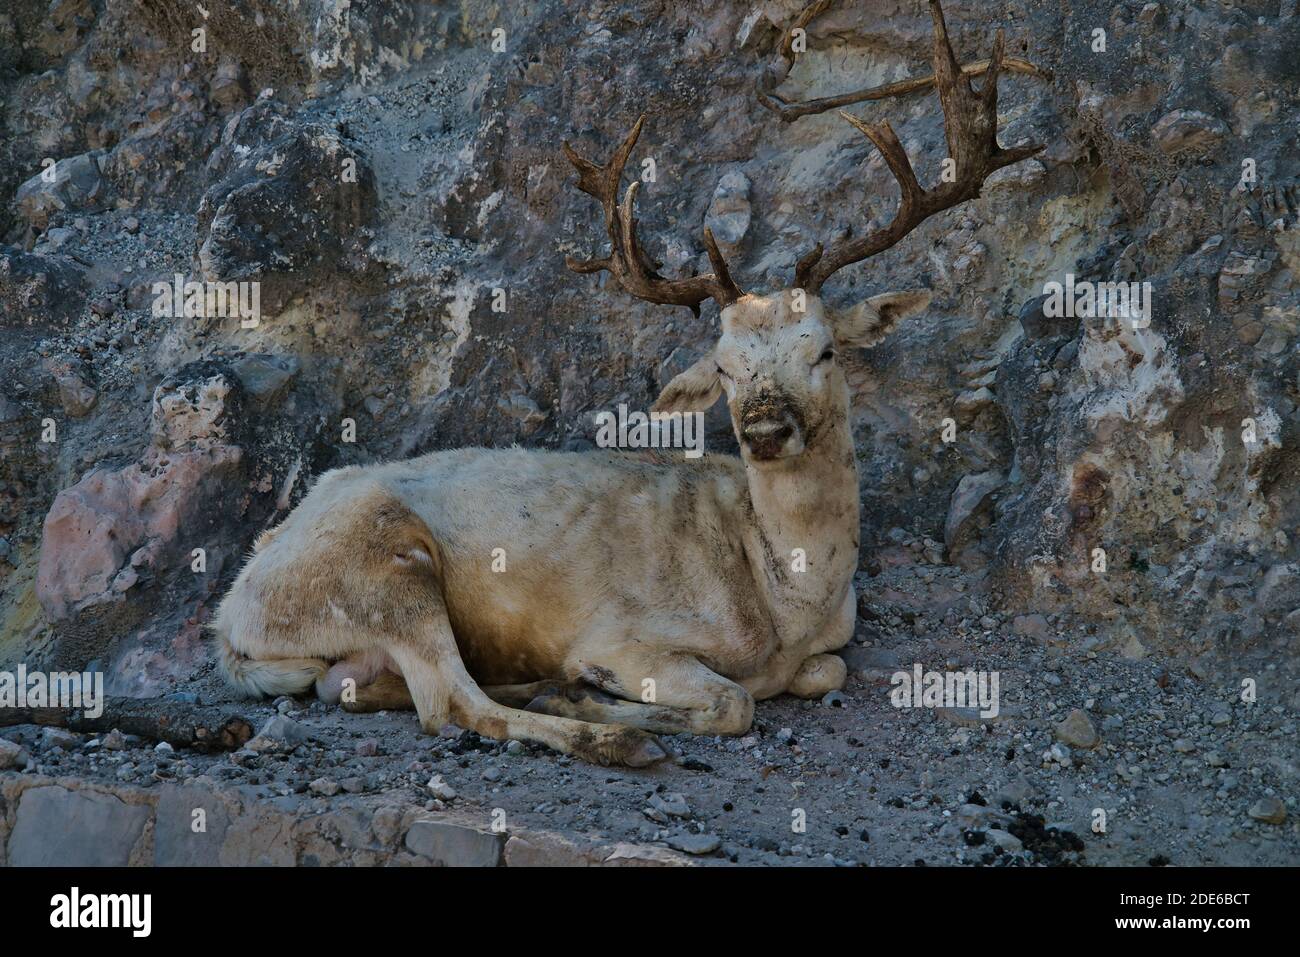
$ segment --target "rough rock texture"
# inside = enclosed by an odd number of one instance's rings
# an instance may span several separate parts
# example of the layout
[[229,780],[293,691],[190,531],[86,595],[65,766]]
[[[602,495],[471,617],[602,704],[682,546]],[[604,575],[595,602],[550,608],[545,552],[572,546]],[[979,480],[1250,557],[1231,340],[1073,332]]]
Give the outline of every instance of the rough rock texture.
[[517,866],[682,866],[692,859],[649,845],[578,842],[544,831],[478,828],[463,815],[438,815],[395,805],[358,800],[323,812],[304,800],[263,802],[255,790],[223,788],[210,781],[193,785],[173,785],[151,791],[129,786],[85,785],[77,781],[10,775],[0,778],[0,866],[163,866],[394,866],[479,867]]
[[[210,678],[202,624],[255,535],[291,507],[326,468],[466,444],[587,448],[596,410],[648,407],[661,385],[707,348],[717,315],[641,304],[562,265],[603,245],[597,210],[573,186],[560,141],[603,155],[643,110],[651,115],[634,161],[656,160],[639,205],[649,252],[674,276],[706,265],[700,229],[711,224],[745,287],[784,286],[806,248],[889,216],[897,190],[878,154],[834,112],[783,124],[753,94],[799,3],[605,0],[583,5],[305,1],[297,4],[12,0],[0,19],[0,665],[103,666],[116,693],[161,694]],[[1255,682],[1265,706],[1300,709],[1300,157],[1293,139],[1300,99],[1300,17],[1292,0],[1217,5],[979,3],[949,0],[946,14],[963,57],[987,55],[994,21],[1007,29],[1008,49],[1052,68],[1052,83],[1007,75],[1000,104],[1004,143],[1046,141],[1046,153],[995,176],[980,199],[937,217],[883,256],[840,273],[825,289],[834,306],[890,289],[932,287],[933,305],[872,352],[847,358],[854,395],[863,502],[863,573],[917,561],[957,564],[986,611],[1064,621],[1093,654],[1153,660],[1198,681]],[[809,47],[779,91],[794,100],[895,80],[923,71],[930,25],[919,4],[839,3],[809,26]],[[1043,286],[1066,279],[1151,283],[1150,325],[1049,314]],[[925,183],[936,177],[946,150],[935,97],[921,93],[851,108],[868,119],[890,118]],[[183,281],[260,284],[260,318],[175,313],[155,289]],[[725,414],[709,415],[710,449],[734,448]],[[904,629],[939,627],[942,611],[921,609]],[[862,588],[891,603],[885,584],[864,574]],[[1107,31],[1104,53],[1087,42],[1096,27]]]

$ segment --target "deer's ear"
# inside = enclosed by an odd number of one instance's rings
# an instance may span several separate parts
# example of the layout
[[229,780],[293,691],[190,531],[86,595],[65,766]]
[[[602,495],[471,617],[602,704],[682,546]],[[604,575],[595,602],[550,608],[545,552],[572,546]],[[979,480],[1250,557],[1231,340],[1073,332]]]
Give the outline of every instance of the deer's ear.
[[664,413],[707,411],[717,400],[723,392],[714,354],[710,352],[670,381],[652,407],[652,411]]
[[876,345],[890,333],[901,320],[924,310],[933,297],[929,290],[886,293],[874,296],[843,312],[831,316],[835,339],[843,346],[866,348]]

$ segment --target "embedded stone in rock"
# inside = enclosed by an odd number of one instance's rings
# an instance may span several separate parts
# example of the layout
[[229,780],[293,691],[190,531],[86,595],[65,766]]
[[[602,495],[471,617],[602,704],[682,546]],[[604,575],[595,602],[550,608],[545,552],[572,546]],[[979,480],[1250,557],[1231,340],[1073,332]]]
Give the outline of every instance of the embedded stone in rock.
[[408,830],[405,839],[405,846],[413,852],[432,861],[435,865],[451,867],[495,867],[500,865],[505,841],[505,835],[449,822],[421,820],[413,823]]
[[534,431],[544,423],[546,415],[532,398],[522,392],[515,392],[510,395],[499,398],[497,402],[497,409],[505,415],[518,421],[524,434],[528,434]]
[[132,570],[145,566],[160,569],[179,547],[180,530],[198,524],[203,510],[238,471],[243,455],[241,448],[226,444],[231,386],[221,374],[195,380],[169,378],[154,390],[150,424],[152,442],[138,462],[116,470],[92,469],[74,485],[59,492],[45,517],[36,585],[37,598],[52,621],[66,618],[91,605],[115,601],[139,579],[141,573],[124,568],[129,557]]
[[243,357],[234,364],[233,371],[246,393],[259,401],[270,402],[277,398],[288,384],[296,377],[301,367],[300,361],[295,356],[279,356],[264,354],[254,354]]
[[458,792],[444,780],[441,774],[434,774],[426,786],[432,795],[440,800],[446,801],[450,801],[454,799],[458,796]]
[[603,863],[608,866],[689,866],[692,860],[668,849],[645,845],[626,843],[617,843],[610,854],[604,858]]
[[741,171],[731,171],[720,177],[704,221],[724,252],[732,252],[739,248],[749,228],[752,214],[749,196],[751,183]]
[[997,170],[986,179],[981,191],[984,196],[1000,192],[1007,193],[1030,190],[1047,176],[1047,169],[1040,161],[1032,159]]
[[37,229],[45,229],[54,212],[70,210],[94,210],[102,207],[103,185],[99,154],[85,153],[57,161],[52,168],[52,174],[43,170],[20,185],[15,195],[15,205],[19,214]]
[[1089,749],[1096,747],[1100,740],[1097,732],[1088,715],[1080,709],[1073,709],[1065,719],[1055,727],[1055,735],[1064,743],[1076,748]]
[[118,571],[125,563],[131,547],[145,537],[141,519],[129,511],[130,484],[124,472],[93,470],[74,486],[59,493],[45,519],[36,585],[37,598],[52,620],[62,619],[108,595]]
[[73,230],[63,227],[55,227],[46,231],[41,240],[42,243],[48,243],[51,248],[55,250],[60,250],[71,241],[75,238],[76,234]]
[[512,867],[590,867],[600,863],[600,847],[581,844],[564,835],[540,832],[525,835],[511,835],[505,844],[504,853],[505,866]]
[[226,439],[227,399],[230,393],[230,385],[223,375],[213,375],[197,381],[171,379],[159,385],[153,392],[150,425],[150,429],[154,444],[161,448],[177,450],[208,445]]
[[1254,345],[1263,335],[1265,327],[1256,316],[1257,301],[1267,279],[1277,262],[1274,256],[1231,250],[1224,259],[1218,274],[1218,305],[1224,313],[1234,317],[1237,325],[1237,335],[1246,345]]
[[1011,780],[994,794],[993,799],[994,806],[1001,807],[1005,804],[1017,806],[1027,805],[1037,797],[1037,792],[1033,785],[1024,777],[1018,777]]
[[71,791],[59,786],[44,786],[26,789],[19,800],[16,819],[8,844],[8,863],[12,866],[118,867],[127,865],[150,815],[149,805],[129,805],[114,796],[88,791]]
[[671,817],[686,817],[689,813],[689,806],[684,795],[678,792],[670,792],[662,794],[652,794],[648,802],[654,810]]
[[1221,120],[1200,111],[1179,109],[1172,111],[1159,119],[1151,129],[1152,139],[1163,152],[1170,155],[1187,154],[1202,155],[1214,148],[1229,132],[1227,125]]
[[56,377],[61,402],[68,415],[74,418],[84,417],[92,410],[97,400],[97,392],[73,374]]
[[323,796],[328,797],[338,794],[341,789],[340,783],[329,778],[322,777],[312,781],[309,786],[312,793]]
[[769,12],[760,7],[749,12],[741,22],[737,29],[735,37],[737,45],[743,50],[751,49],[770,37],[779,36],[780,28],[773,23]]
[[1007,815],[995,812],[993,808],[984,805],[968,804],[961,805],[953,815],[953,820],[963,828],[981,828],[986,827],[993,821],[1000,823],[1005,823],[1010,820]]
[[968,424],[975,419],[982,410],[994,404],[995,397],[992,391],[985,385],[978,388],[962,393],[956,397],[953,403],[953,408],[957,421],[962,424]]
[[41,745],[42,750],[56,749],[68,751],[77,750],[81,745],[81,736],[61,728],[46,727],[41,730]]
[[119,593],[128,592],[138,584],[140,579],[140,573],[133,568],[125,567],[113,577],[113,592]]
[[975,521],[993,493],[1005,483],[1005,477],[1002,472],[992,471],[965,475],[959,482],[951,498],[944,530],[944,542],[950,553],[969,538]]
[[1300,563],[1292,562],[1275,564],[1266,572],[1257,590],[1256,599],[1261,610],[1277,614],[1284,614],[1294,608],[1300,608]]
[[209,97],[215,105],[229,108],[247,101],[249,94],[242,66],[238,61],[228,57],[223,57],[209,86]]
[[1126,635],[1120,650],[1122,656],[1131,660],[1141,660],[1147,656],[1148,650],[1135,631],[1130,628],[1125,628],[1120,631]]
[[1019,838],[1005,831],[998,829],[991,829],[987,831],[987,836],[996,846],[1001,848],[1005,853],[1018,853],[1023,850],[1023,844]]

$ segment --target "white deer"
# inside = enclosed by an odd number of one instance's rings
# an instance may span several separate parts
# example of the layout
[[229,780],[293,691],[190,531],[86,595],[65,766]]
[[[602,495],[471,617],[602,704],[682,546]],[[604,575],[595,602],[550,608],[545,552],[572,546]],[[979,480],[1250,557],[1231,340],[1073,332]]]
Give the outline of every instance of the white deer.
[[833,273],[893,246],[927,217],[975,197],[988,174],[1038,152],[1039,145],[1002,149],[997,142],[997,83],[1004,42],[999,31],[981,91],[975,92],[953,53],[938,2],[932,2],[935,77],[957,178],[924,191],[891,127],[845,117],[874,143],[900,184],[901,205],[889,225],[823,250],[820,245],[798,262],[794,287],[769,295],[745,294],[733,280],[709,230],[703,239],[715,272],[680,280],[660,276],[636,239],[634,182],[617,203],[622,171],[642,129],[642,116],[605,166],[591,163],[564,144],[583,190],[601,203],[612,250],[605,259],[568,263],[577,272],[607,271],[623,290],[647,301],[696,307],[711,297],[721,306],[719,339],[708,355],[669,382],[654,408],[664,413],[704,411],[725,394],[741,455],[696,459],[644,453],[465,449],[326,473],[282,524],[260,537],[214,619],[222,669],[234,687],[253,695],[297,694],[315,685],[318,695],[360,711],[413,705],[426,732],[451,722],[496,739],[526,739],[593,761],[641,766],[666,756],[656,733],[743,734],[751,725],[754,702],[786,692],[809,698],[842,687],[846,665],[833,653],[853,636],[859,540],[859,482],[840,350],[872,346],[930,300],[926,291],[878,295],[841,314],[827,311],[819,294]]

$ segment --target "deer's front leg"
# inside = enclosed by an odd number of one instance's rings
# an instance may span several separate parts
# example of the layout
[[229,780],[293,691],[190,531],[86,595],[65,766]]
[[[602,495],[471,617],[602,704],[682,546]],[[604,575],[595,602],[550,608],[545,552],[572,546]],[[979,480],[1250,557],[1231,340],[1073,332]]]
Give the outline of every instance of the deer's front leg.
[[785,689],[789,693],[802,698],[819,698],[828,692],[842,688],[847,676],[847,669],[843,660],[836,655],[826,653],[843,647],[851,640],[856,622],[856,598],[854,588],[850,585],[836,613],[829,624],[807,650],[813,652],[801,661]]

